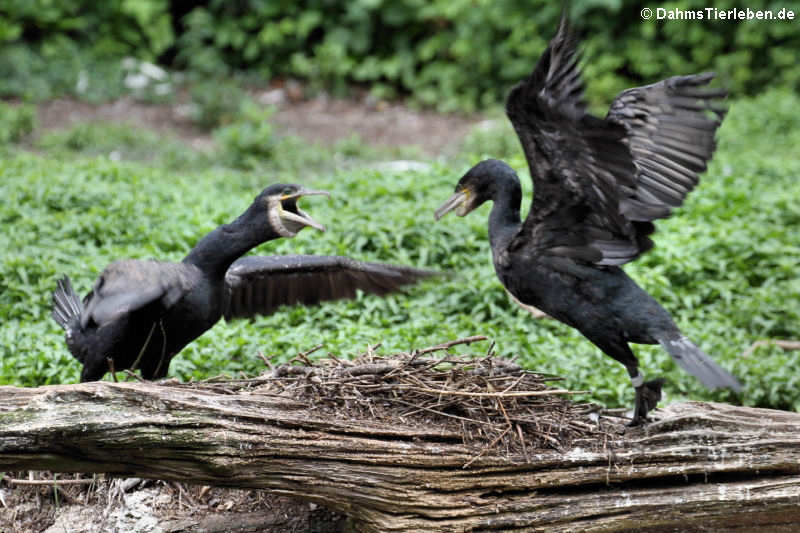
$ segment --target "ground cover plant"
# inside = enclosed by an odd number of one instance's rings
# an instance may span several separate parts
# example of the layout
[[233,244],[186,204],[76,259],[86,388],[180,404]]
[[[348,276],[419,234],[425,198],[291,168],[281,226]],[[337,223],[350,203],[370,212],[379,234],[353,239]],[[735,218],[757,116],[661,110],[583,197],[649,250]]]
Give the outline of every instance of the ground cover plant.
[[[67,352],[62,333],[50,318],[50,296],[58,276],[68,274],[82,295],[109,261],[122,257],[180,260],[202,234],[237,215],[265,185],[279,181],[300,182],[332,191],[332,200],[307,199],[303,206],[329,228],[325,235],[305,231],[296,239],[260,246],[254,253],[302,253],[343,254],[364,260],[388,261],[441,270],[452,274],[384,299],[366,297],[309,308],[290,308],[267,317],[218,325],[174,358],[169,374],[185,380],[221,374],[255,373],[265,368],[259,353],[285,360],[320,343],[324,346],[314,354],[356,354],[377,343],[388,353],[481,333],[495,340],[500,355],[516,355],[526,368],[567,376],[566,387],[591,391],[587,398],[613,406],[626,405],[629,386],[623,367],[608,360],[575,331],[552,320],[534,320],[509,301],[491,269],[486,231],[487,205],[479,216],[433,222],[432,213],[467,168],[483,156],[504,157],[521,172],[526,195],[531,193],[521,152],[506,122],[497,120],[497,127],[474,132],[457,157],[431,161],[428,170],[398,172],[384,169],[347,143],[337,153],[292,142],[269,154],[270,161],[241,170],[226,165],[223,157],[167,164],[160,158],[115,161],[107,152],[64,148],[74,136],[52,135],[35,146],[37,154],[8,147],[0,161],[0,224],[0,384],[33,385],[77,381],[80,366]],[[741,400],[744,404],[799,409],[800,397],[797,374],[800,352],[764,346],[745,359],[739,356],[755,339],[797,338],[800,327],[800,255],[797,240],[800,161],[791,156],[800,142],[800,120],[792,113],[800,99],[787,91],[772,91],[760,97],[735,101],[720,133],[720,149],[702,183],[673,218],[657,223],[656,248],[626,270],[671,312],[683,331],[743,381],[746,392],[738,399],[728,391],[709,392],[675,366],[659,347],[637,347],[646,374],[667,376],[666,398]],[[460,350],[478,353],[489,349],[489,342]],[[119,135],[121,144],[148,137]],[[296,162],[282,167],[282,158]]]

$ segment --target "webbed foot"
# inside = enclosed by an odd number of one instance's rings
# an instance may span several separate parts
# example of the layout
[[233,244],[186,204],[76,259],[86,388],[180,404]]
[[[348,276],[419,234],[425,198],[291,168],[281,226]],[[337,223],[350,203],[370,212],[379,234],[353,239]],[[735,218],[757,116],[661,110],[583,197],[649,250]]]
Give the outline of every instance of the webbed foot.
[[627,426],[634,427],[642,425],[648,422],[647,413],[656,407],[662,396],[661,389],[665,382],[664,378],[659,378],[642,383],[640,387],[635,387],[635,402],[633,419]]

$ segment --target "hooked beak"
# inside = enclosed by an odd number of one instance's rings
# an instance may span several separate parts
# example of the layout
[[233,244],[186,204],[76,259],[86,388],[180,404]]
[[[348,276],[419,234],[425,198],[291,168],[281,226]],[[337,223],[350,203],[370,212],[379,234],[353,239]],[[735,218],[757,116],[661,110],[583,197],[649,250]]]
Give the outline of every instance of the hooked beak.
[[276,209],[280,224],[274,225],[277,226],[278,233],[285,237],[293,237],[304,227],[308,226],[323,232],[327,229],[307,213],[298,207],[296,213],[284,209],[281,202],[288,199],[298,199],[303,196],[322,195],[330,197],[330,193],[322,190],[300,189],[294,193],[280,196],[277,202]]
[[437,221],[451,211],[456,210],[456,214],[463,216],[468,212],[467,207],[467,201],[469,197],[468,190],[464,189],[456,192],[434,212],[434,217]]
[[299,198],[303,196],[322,195],[326,196],[330,198],[331,194],[327,191],[321,190],[315,190],[302,188],[292,194],[284,195],[280,197],[281,201],[294,198]]

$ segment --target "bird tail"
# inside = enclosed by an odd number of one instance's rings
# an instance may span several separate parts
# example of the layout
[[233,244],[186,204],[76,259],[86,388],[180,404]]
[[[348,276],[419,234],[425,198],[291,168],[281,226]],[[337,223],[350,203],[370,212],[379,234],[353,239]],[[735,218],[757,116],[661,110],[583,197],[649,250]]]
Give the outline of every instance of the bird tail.
[[715,363],[713,359],[705,353],[690,340],[678,333],[659,338],[660,344],[684,370],[696,377],[707,387],[711,389],[718,388],[729,388],[740,393],[743,387],[736,377]]
[[52,296],[53,304],[52,317],[64,330],[69,331],[72,323],[79,319],[83,310],[83,305],[80,299],[74,290],[68,277],[65,276],[57,281],[57,286]]

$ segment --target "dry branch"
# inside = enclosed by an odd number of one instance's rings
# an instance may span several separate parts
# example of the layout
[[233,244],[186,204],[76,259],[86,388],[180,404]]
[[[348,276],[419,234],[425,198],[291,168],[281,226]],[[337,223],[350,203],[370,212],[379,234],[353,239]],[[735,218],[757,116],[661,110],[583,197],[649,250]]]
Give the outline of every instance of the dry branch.
[[800,414],[704,403],[677,404],[656,412],[657,420],[644,428],[625,430],[622,420],[599,416],[594,406],[574,403],[546,384],[554,378],[526,372],[509,362],[489,356],[474,360],[446,354],[442,359],[424,359],[421,351],[381,359],[370,349],[358,360],[284,366],[257,378],[197,383],[96,383],[24,389],[0,386],[0,471],[47,470],[62,472],[98,472],[244,488],[262,488],[320,503],[349,516],[356,531],[698,531],[778,531],[800,521]]
[[796,340],[782,340],[771,339],[767,340],[759,340],[752,343],[741,355],[741,357],[748,357],[760,347],[774,345],[786,351],[793,350],[800,350],[800,341]]

